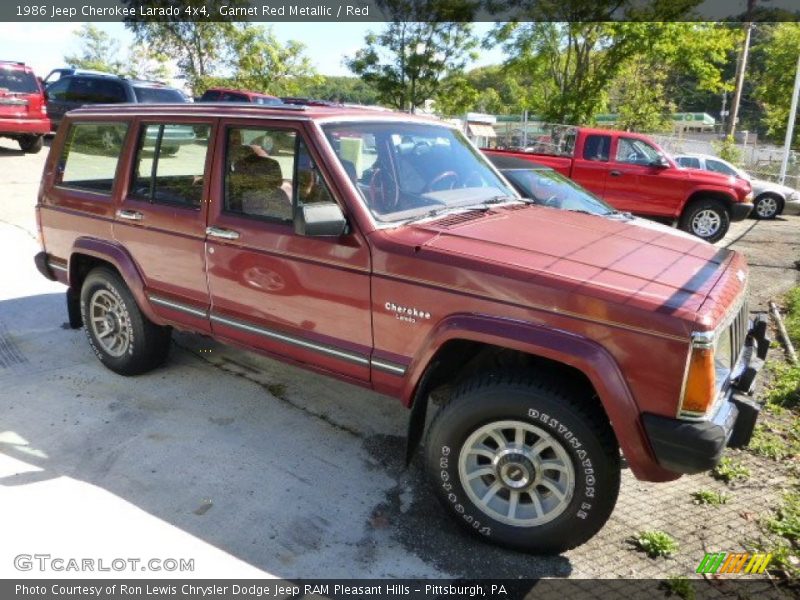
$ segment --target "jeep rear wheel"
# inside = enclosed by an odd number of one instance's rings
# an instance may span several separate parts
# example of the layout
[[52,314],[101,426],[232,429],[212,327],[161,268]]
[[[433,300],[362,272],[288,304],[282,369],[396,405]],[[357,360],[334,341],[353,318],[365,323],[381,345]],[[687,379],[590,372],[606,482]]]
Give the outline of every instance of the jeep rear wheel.
[[134,375],[146,372],[163,363],[169,351],[171,332],[170,328],[158,326],[150,321],[143,315],[127,287],[117,273],[107,267],[97,267],[88,274],[82,286],[80,300],[82,318],[90,345],[98,358],[108,368],[122,375]]
[[459,388],[448,405],[440,411],[431,425],[426,450],[426,467],[437,496],[455,519],[469,530],[499,545],[536,553],[559,553],[584,543],[602,528],[613,510],[619,490],[620,476],[619,450],[608,420],[592,398],[548,380],[545,376],[518,377],[513,375],[489,374],[473,379]]
[[730,213],[721,201],[713,199],[702,199],[691,204],[686,208],[680,222],[680,228],[710,243],[714,243],[725,237],[730,225]]

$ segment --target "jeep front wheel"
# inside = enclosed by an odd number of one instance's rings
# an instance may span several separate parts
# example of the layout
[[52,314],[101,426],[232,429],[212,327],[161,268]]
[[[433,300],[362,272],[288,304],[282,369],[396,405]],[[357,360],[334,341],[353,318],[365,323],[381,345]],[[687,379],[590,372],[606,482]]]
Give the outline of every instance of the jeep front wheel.
[[81,314],[90,345],[98,358],[106,367],[122,375],[134,375],[146,372],[162,364],[169,352],[171,332],[170,328],[158,326],[147,319],[138,307],[133,296],[117,273],[107,267],[97,267],[88,274],[81,288]]
[[543,376],[521,378],[510,375],[489,374],[469,381],[457,391],[449,404],[439,412],[431,425],[426,450],[426,468],[438,498],[462,526],[496,544],[524,551],[546,554],[560,553],[584,543],[602,528],[613,510],[619,490],[620,478],[619,450],[608,420],[590,395],[568,390]]
[[693,203],[686,208],[680,222],[680,228],[712,244],[720,240],[726,235],[730,225],[730,213],[721,201],[714,199],[703,199]]

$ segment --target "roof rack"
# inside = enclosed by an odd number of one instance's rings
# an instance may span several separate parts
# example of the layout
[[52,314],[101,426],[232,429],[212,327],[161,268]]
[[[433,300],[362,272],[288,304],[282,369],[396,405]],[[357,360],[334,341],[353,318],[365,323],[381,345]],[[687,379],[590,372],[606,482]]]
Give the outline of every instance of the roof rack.
[[13,64],[21,66],[25,66],[25,62],[21,61],[4,60],[0,59],[0,63],[5,64]]

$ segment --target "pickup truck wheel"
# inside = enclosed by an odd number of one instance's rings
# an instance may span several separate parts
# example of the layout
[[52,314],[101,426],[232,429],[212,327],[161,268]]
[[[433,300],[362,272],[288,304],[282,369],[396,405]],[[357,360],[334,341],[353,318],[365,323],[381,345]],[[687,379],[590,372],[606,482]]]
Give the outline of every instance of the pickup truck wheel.
[[715,243],[724,237],[730,227],[730,214],[722,202],[714,199],[704,199],[693,203],[685,210],[680,223],[681,229],[711,243]]
[[24,135],[18,139],[18,143],[22,151],[26,153],[36,153],[40,152],[43,146],[43,135]]
[[782,202],[779,197],[771,194],[763,194],[756,199],[752,215],[757,219],[763,220],[774,219],[780,212]]
[[169,351],[171,332],[170,328],[155,325],[143,315],[123,280],[113,270],[103,267],[97,267],[88,274],[81,288],[81,313],[90,345],[100,361],[108,368],[122,375],[135,375],[149,371],[163,363]]
[[543,375],[527,377],[501,374],[488,374],[476,378],[461,386],[431,424],[426,449],[426,469],[437,496],[451,514],[462,526],[496,544],[524,551],[546,554],[560,553],[584,543],[602,528],[613,510],[620,486],[620,461],[617,443],[605,413],[585,398]]

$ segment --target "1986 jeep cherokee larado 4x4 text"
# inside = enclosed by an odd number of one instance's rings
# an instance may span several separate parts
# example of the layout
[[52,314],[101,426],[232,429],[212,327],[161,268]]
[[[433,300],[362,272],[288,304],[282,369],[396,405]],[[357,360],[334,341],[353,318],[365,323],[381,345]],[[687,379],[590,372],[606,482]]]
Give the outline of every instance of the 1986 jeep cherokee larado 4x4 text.
[[[748,320],[746,264],[740,255],[660,226],[638,224],[622,213],[598,217],[525,202],[455,127],[407,115],[345,108],[198,104],[94,107],[69,112],[54,141],[44,171],[37,209],[43,247],[35,262],[43,275],[66,284],[70,324],[83,327],[100,362],[124,376],[142,373],[160,365],[168,354],[171,328],[203,333],[396,397],[409,407],[409,458],[423,436],[428,408],[437,407],[426,433],[425,468],[442,503],[461,525],[490,541],[534,552],[558,552],[581,544],[599,530],[612,512],[620,484],[620,449],[636,478],[662,482],[715,466],[726,446],[747,445],[759,410],[748,394],[768,345],[764,320]],[[192,141],[175,147],[169,137],[182,130],[193,131]]]

